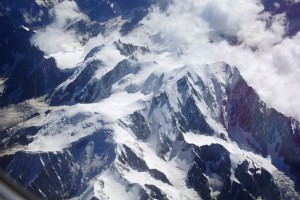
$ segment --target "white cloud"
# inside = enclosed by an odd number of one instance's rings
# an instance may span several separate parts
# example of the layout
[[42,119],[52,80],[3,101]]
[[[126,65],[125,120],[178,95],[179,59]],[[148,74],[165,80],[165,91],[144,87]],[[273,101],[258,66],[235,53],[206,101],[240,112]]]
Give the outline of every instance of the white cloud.
[[[270,107],[274,107],[285,114],[293,116],[300,120],[300,96],[298,93],[300,86],[300,46],[300,33],[292,38],[284,38],[286,18],[283,14],[271,17],[270,13],[263,12],[263,7],[259,1],[253,0],[246,1],[240,0],[227,0],[223,1],[213,0],[205,0],[201,1],[193,0],[175,0],[173,5],[164,13],[155,8],[143,21],[144,26],[132,33],[126,40],[148,46],[160,53],[167,52],[174,55],[174,60],[178,60],[178,65],[192,63],[211,63],[224,61],[231,65],[238,67],[244,77],[250,85],[254,87],[262,98]],[[227,36],[236,37],[239,41],[238,45],[229,45],[227,41],[221,37],[218,38],[218,34]],[[214,43],[209,42],[212,37],[215,37]]]
[[[248,83],[255,88],[264,101],[269,105],[288,115],[294,116],[300,121],[300,96],[298,92],[300,85],[300,46],[300,33],[292,38],[284,38],[286,20],[284,15],[271,16],[268,12],[263,12],[263,7],[259,0],[226,0],[222,1],[216,0],[185,0],[174,0],[174,4],[163,12],[156,7],[141,23],[142,25],[129,35],[122,37],[117,33],[112,33],[107,36],[99,36],[90,40],[85,47],[81,47],[74,32],[65,30],[67,25],[80,19],[88,18],[78,11],[78,7],[74,1],[65,1],[55,6],[51,12],[54,18],[54,22],[35,35],[31,40],[49,55],[54,55],[58,61],[61,67],[71,67],[81,60],[90,49],[103,43],[110,44],[119,38],[124,42],[128,42],[138,45],[147,46],[157,54],[150,58],[160,60],[162,54],[167,55],[170,59],[169,63],[176,64],[176,66],[192,63],[203,63],[207,64],[224,61],[233,66],[237,66]],[[222,36],[234,38],[239,42],[235,45],[230,45]]]
[[52,25],[58,28],[64,28],[68,25],[73,23],[81,19],[87,19],[87,17],[82,13],[80,11],[75,1],[63,1],[55,6],[54,8],[50,10],[50,15],[52,15],[54,19],[54,23]]
[[221,190],[224,184],[223,182],[223,178],[219,175],[215,173],[212,173],[210,178],[208,179],[209,181],[209,186],[213,189],[211,190],[216,191]]
[[33,16],[24,9],[25,10],[21,10],[23,16],[25,21],[29,24],[36,22],[41,22],[42,18],[44,14],[44,13],[41,9],[39,12],[36,16],[33,17]]
[[83,47],[80,44],[79,38],[76,35],[74,31],[70,30],[65,30],[69,25],[81,19],[88,20],[86,16],[79,11],[77,4],[73,1],[63,1],[55,6],[50,10],[50,14],[53,18],[53,22],[44,29],[39,31],[32,37],[31,42],[36,45],[46,53],[47,55],[55,57],[59,67],[64,68],[70,68],[75,66],[82,58]]

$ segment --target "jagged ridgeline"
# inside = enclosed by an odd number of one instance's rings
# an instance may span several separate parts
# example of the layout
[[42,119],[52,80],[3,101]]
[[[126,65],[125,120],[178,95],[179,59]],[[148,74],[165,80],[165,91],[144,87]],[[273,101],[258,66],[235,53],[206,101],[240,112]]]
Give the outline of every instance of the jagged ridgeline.
[[[1,94],[0,102],[0,168],[27,189],[43,199],[218,199],[300,199],[300,125],[298,121],[267,106],[252,87],[244,79],[237,68],[222,61],[214,63],[188,62],[180,57],[185,52],[177,52],[175,56],[169,54],[159,45],[153,47],[140,45],[139,41],[129,42],[128,37],[139,32],[144,18],[156,7],[164,13],[172,1],[150,1],[134,0],[130,2],[118,0],[106,1],[87,0],[72,2],[77,10],[87,16],[89,20],[78,19],[70,22],[64,30],[77,36],[80,44],[88,49],[82,53],[81,59],[76,65],[65,68],[60,67],[56,53],[50,56],[39,47],[32,42],[32,37],[55,22],[53,10],[62,1],[7,1],[0,1],[0,59]],[[297,18],[297,14],[286,4],[287,10],[274,10],[274,14],[288,12],[290,17]],[[290,36],[299,30],[295,23],[289,31]],[[273,10],[272,4],[266,0],[265,9]],[[160,41],[157,35],[151,38]],[[87,48],[92,40],[93,44],[91,48]],[[117,32],[117,38],[111,37]]]

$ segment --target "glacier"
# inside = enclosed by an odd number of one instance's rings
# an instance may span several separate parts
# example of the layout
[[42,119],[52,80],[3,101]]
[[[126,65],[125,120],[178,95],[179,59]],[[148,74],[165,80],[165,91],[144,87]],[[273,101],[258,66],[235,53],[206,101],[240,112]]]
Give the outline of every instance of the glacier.
[[[229,35],[210,35],[212,40],[199,47],[204,48],[199,54],[184,46],[193,45],[194,41],[184,41],[183,46],[177,46],[176,41],[168,41],[161,32],[157,34],[147,17],[156,12],[167,12],[171,3],[167,1],[144,1],[134,0],[131,5],[118,0],[108,1],[72,1],[68,4],[90,20],[77,18],[66,23],[63,31],[73,33],[81,48],[68,49],[75,52],[62,51],[57,54],[48,54],[39,46],[32,42],[42,23],[46,26],[53,26],[51,14],[57,5],[61,5],[64,1],[32,1],[38,12],[43,9],[45,20],[34,20],[28,24],[21,20],[22,27],[9,19],[16,16],[4,7],[13,5],[1,3],[2,21],[9,24],[8,34],[19,34],[22,40],[9,39],[15,43],[0,47],[10,49],[6,54],[8,60],[1,60],[1,76],[0,117],[0,168],[28,190],[44,199],[300,199],[300,123],[295,119],[279,112],[264,102],[254,87],[250,86],[237,66],[226,60],[212,61],[203,51],[214,43],[223,43],[227,45],[235,40]],[[60,60],[64,58],[68,61],[74,56],[75,65],[71,62],[61,65]],[[19,1],[18,6],[29,9]]]

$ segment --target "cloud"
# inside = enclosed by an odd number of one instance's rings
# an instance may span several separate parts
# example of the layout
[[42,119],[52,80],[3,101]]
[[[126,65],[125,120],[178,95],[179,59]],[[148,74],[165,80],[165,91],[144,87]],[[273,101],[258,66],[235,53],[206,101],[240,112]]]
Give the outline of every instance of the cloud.
[[[134,43],[141,43],[140,45],[148,46],[158,53],[167,52],[174,57],[170,58],[176,60],[178,64],[201,63],[212,63],[224,61],[233,66],[237,66],[248,83],[256,89],[258,93],[268,106],[273,107],[287,115],[293,116],[300,120],[300,96],[298,93],[300,86],[300,46],[300,33],[291,38],[285,37],[286,19],[285,15],[283,14],[273,16],[269,13],[263,11],[263,6],[260,1],[254,0],[245,1],[239,0],[226,0],[221,2],[218,0],[205,0],[201,1],[193,0],[174,0],[174,4],[169,7],[167,11],[163,12],[155,8],[142,22],[143,26],[136,30],[124,40]],[[234,38],[237,40],[236,45],[231,45],[227,38]]]
[[25,21],[26,21],[26,23],[30,24],[36,22],[41,22],[42,20],[42,16],[43,18],[44,13],[41,9],[38,14],[34,17],[24,9],[25,10],[21,10],[23,16]]
[[54,23],[52,23],[53,26],[59,28],[65,28],[66,26],[71,24],[81,19],[86,19],[87,21],[87,17],[82,13],[80,11],[75,1],[63,1],[55,6],[54,8],[50,10],[50,14],[54,19]]
[[83,49],[80,44],[80,39],[73,30],[66,30],[67,27],[72,24],[79,20],[89,20],[86,16],[79,11],[77,4],[73,1],[63,1],[55,6],[50,10],[50,14],[53,20],[51,24],[45,27],[45,29],[37,31],[37,33],[32,37],[31,42],[36,45],[46,53],[47,55],[55,57],[59,67],[63,68],[70,67],[74,67],[82,58],[82,53]]
[[[111,44],[116,40],[121,39],[121,41],[149,47],[154,53],[149,59],[161,61],[163,55],[168,55],[168,63],[176,66],[188,64],[207,64],[224,61],[233,66],[237,66],[246,80],[258,93],[268,106],[273,107],[287,115],[293,116],[300,120],[300,96],[298,92],[300,85],[300,46],[300,34],[290,38],[284,36],[287,22],[284,14],[274,16],[267,12],[263,11],[264,7],[259,0],[225,0],[221,2],[217,0],[188,0],[184,1],[174,0],[172,4],[165,10],[153,7],[151,11],[142,21],[140,26],[127,36],[121,36],[116,31],[105,36],[100,36],[90,39],[83,48],[79,43],[79,39],[73,31],[66,31],[66,27],[80,19],[89,19],[81,13],[74,1],[64,1],[53,8],[51,12],[53,19],[53,23],[37,33],[32,39],[33,43],[37,45],[49,55],[54,56],[58,62],[60,67],[70,67],[81,61],[86,53],[95,46],[103,44]],[[109,59],[109,55],[102,55],[102,59]]]
[[215,173],[212,173],[209,179],[208,178],[209,182],[209,186],[214,190],[212,191],[216,191],[221,190],[224,184],[223,179],[221,176]]

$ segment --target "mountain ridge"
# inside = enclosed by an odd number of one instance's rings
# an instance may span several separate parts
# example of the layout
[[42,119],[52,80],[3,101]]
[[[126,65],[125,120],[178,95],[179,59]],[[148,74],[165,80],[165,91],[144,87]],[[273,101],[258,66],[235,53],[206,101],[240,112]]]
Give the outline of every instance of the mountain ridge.
[[[118,177],[127,182],[126,190],[131,190],[129,185],[131,185],[133,180],[137,181],[136,186],[131,189],[136,192],[136,187],[139,188],[137,193],[148,198],[155,198],[157,194],[162,198],[174,198],[174,196],[167,192],[164,185],[174,184],[174,179],[170,177],[166,171],[160,172],[153,162],[156,159],[152,157],[146,159],[143,151],[154,151],[150,154],[158,156],[159,162],[165,162],[165,167],[170,162],[176,164],[183,162],[185,167],[187,175],[187,180],[186,184],[190,187],[195,189],[200,197],[207,199],[214,197],[225,198],[230,198],[227,193],[229,193],[237,198],[252,198],[267,194],[257,192],[252,194],[248,184],[252,185],[247,181],[246,186],[239,185],[239,181],[234,183],[234,188],[240,188],[235,190],[228,188],[228,181],[234,177],[239,176],[238,180],[243,180],[246,176],[253,177],[248,180],[255,180],[259,182],[261,178],[242,171],[241,175],[237,171],[243,166],[249,169],[265,170],[264,166],[269,166],[267,171],[263,172],[264,179],[272,176],[273,171],[279,170],[273,165],[272,160],[276,155],[270,159],[262,158],[267,156],[263,150],[264,140],[256,136],[252,132],[247,133],[248,124],[251,120],[247,121],[243,115],[234,114],[233,116],[239,116],[238,121],[242,122],[240,130],[230,131],[236,129],[234,123],[222,124],[224,120],[224,113],[230,113],[227,108],[220,109],[225,105],[232,105],[235,101],[240,102],[240,98],[253,99],[256,103],[264,105],[258,98],[257,94],[252,94],[257,98],[250,98],[246,95],[240,95],[235,86],[250,88],[242,91],[249,91],[254,93],[253,89],[246,85],[240,75],[237,69],[231,67],[224,63],[218,63],[214,65],[187,66],[174,71],[177,71],[178,76],[173,77],[173,70],[168,73],[164,73],[162,82],[159,78],[155,80],[162,83],[153,97],[145,99],[141,110],[125,112],[123,115],[114,117],[112,121],[105,122],[105,115],[101,116],[101,101],[90,108],[88,104],[81,104],[85,109],[81,111],[79,105],[72,109],[70,106],[54,111],[50,111],[48,115],[53,115],[56,117],[47,117],[55,121],[45,122],[46,118],[45,114],[44,121],[35,133],[29,129],[20,128],[26,132],[33,133],[33,138],[25,145],[23,150],[18,150],[19,153],[13,154],[9,154],[9,146],[0,145],[6,147],[7,156],[1,156],[2,163],[7,162],[6,170],[14,172],[19,176],[18,171],[12,166],[19,166],[23,160],[17,156],[20,155],[34,157],[40,155],[49,154],[55,158],[61,157],[59,152],[71,152],[78,148],[71,150],[72,146],[77,144],[77,140],[82,141],[87,145],[85,150],[80,152],[87,152],[93,142],[88,142],[90,137],[94,143],[98,141],[110,141],[111,145],[116,145],[116,156],[114,160],[109,154],[111,164],[106,165],[106,170],[101,172],[101,164],[96,165],[96,172],[88,170],[94,176],[99,173],[110,178],[109,171],[114,174],[116,169],[120,175],[111,179],[118,179]],[[227,155],[226,161],[221,168],[214,168],[214,164],[203,167],[203,155],[215,155],[211,153],[200,153],[202,148],[207,152],[217,152]],[[141,176],[138,174],[150,174],[151,179],[154,181],[152,185],[157,185],[156,177],[165,177],[158,179],[166,182],[158,188],[154,188],[150,185],[141,185],[140,181],[132,177],[131,173]],[[95,140],[94,136],[99,130],[101,131],[105,127],[111,127],[107,129],[113,132],[111,139],[103,139]],[[38,180],[47,180],[42,173],[37,178],[33,178],[27,188],[39,193],[37,190],[39,183],[34,183]],[[98,179],[94,184],[94,188],[101,180],[104,184],[102,192],[93,194],[95,195],[102,194],[102,197],[109,197],[110,193],[110,189],[105,187],[105,181],[101,179],[102,175]],[[293,163],[287,155],[298,155],[292,150],[289,152],[283,148],[279,156],[288,161],[293,168]],[[269,179],[267,180],[275,186],[268,189],[274,193],[273,196],[261,196],[261,198],[275,198],[280,190],[277,184]],[[232,134],[240,134],[244,131],[248,135],[244,142],[236,139],[240,138],[231,137]],[[76,162],[69,159],[70,167],[76,163],[81,163],[79,169],[84,170],[84,162],[86,155]],[[205,189],[205,184],[215,184],[214,179],[218,179],[221,185],[227,185],[227,189],[217,186],[211,185]],[[69,142],[56,145],[58,149],[53,148],[53,145],[57,139],[62,140],[62,135]],[[53,196],[52,192],[48,193],[43,191],[44,197],[65,198],[68,196]],[[90,159],[94,160],[98,158],[96,150],[93,150]],[[287,195],[296,195],[292,198],[298,198],[297,193],[291,188]],[[231,88],[228,99],[229,103],[224,101],[224,97],[229,94],[225,87]],[[211,159],[216,159],[212,162],[219,162],[220,158],[216,157],[209,158],[204,163],[209,163]],[[17,138],[25,133],[11,132]],[[229,171],[222,171],[224,166],[228,166]],[[192,196],[186,195],[191,198],[195,194],[187,188]],[[69,134],[67,127],[72,124],[71,130]],[[55,163],[58,161],[52,161],[44,166],[51,166],[50,163]],[[223,184],[221,177],[228,177]],[[249,192],[241,192],[241,188],[241,186]],[[252,167],[248,168],[251,162],[256,163]],[[236,163],[235,169],[229,163]],[[48,135],[55,129],[56,134]],[[26,182],[21,178],[21,182],[27,186]],[[193,159],[193,151],[195,154],[195,161],[189,159]],[[43,166],[44,155],[40,162]],[[106,137],[104,133],[100,133],[101,137]],[[268,143],[268,149],[274,144]],[[298,170],[292,168],[292,174]],[[62,117],[57,122],[57,115]],[[206,143],[205,140],[210,140],[214,142]],[[198,185],[197,181],[203,182],[202,185]],[[210,175],[210,170],[213,170],[213,175]],[[126,93],[130,97],[134,94]],[[80,134],[80,130],[84,132],[84,135]],[[182,158],[181,154],[188,154]],[[130,170],[126,174],[124,169]],[[151,170],[156,171],[153,176]],[[157,77],[162,77],[162,74],[158,74]],[[232,92],[234,98],[230,98]],[[73,127],[79,127],[78,131]],[[286,178],[290,176],[280,175]],[[153,74],[150,72],[148,78]],[[103,125],[94,126],[99,123]],[[243,155],[252,156],[248,158]],[[129,102],[132,107],[135,105]],[[250,142],[257,142],[256,145]],[[295,148],[300,149],[296,144]],[[53,173],[61,174],[58,171]],[[125,102],[123,106],[128,106]],[[66,138],[76,138],[70,140]],[[204,142],[194,142],[204,140]],[[261,154],[261,158],[256,153]],[[73,159],[78,159],[75,155]],[[196,161],[199,157],[201,161]],[[59,170],[59,168],[55,167],[54,169]],[[240,96],[236,99],[238,93]],[[288,165],[280,163],[287,167]],[[180,175],[185,177],[184,173]],[[78,188],[79,191],[85,191]],[[62,191],[61,188],[56,191]],[[72,189],[66,189],[67,192]],[[144,79],[148,79],[146,75]],[[169,79],[174,80],[173,83]],[[215,93],[219,95],[211,95]],[[116,102],[120,102],[119,98]],[[244,105],[252,105],[248,103]],[[67,116],[64,112],[68,112]],[[33,118],[41,118],[39,116]],[[97,147],[93,144],[93,148]],[[96,107],[99,107],[97,112]],[[138,97],[136,100],[140,101]],[[288,135],[287,138],[292,137]],[[236,150],[229,150],[232,148]]]
[[[300,199],[300,125],[298,121],[278,112],[267,105],[241,75],[238,67],[232,66],[223,61],[209,63],[200,55],[191,53],[186,46],[192,44],[186,41],[182,47],[176,43],[176,37],[167,40],[163,38],[166,32],[154,33],[144,23],[154,9],[152,5],[158,4],[159,14],[168,11],[169,1],[135,1],[132,5],[116,0],[99,2],[87,0],[83,1],[54,2],[50,1],[31,1],[35,9],[30,12],[30,7],[18,1],[13,5],[9,2],[0,4],[1,12],[0,19],[9,24],[5,38],[0,38],[0,49],[10,49],[6,53],[8,60],[1,60],[0,71],[2,90],[0,97],[0,152],[0,168],[27,189],[44,199]],[[56,30],[54,26],[58,23],[63,32],[57,32],[57,37],[63,34],[72,37],[73,47],[83,55],[78,59],[74,53],[73,58],[80,60],[64,69],[58,60],[63,57],[68,61],[69,46],[60,50],[61,52],[48,55],[32,41],[35,36]],[[42,18],[27,22],[22,14],[22,9],[29,13],[40,13],[40,10],[46,10]],[[134,38],[142,32],[156,42],[148,46]],[[66,18],[52,17],[61,7],[75,15]],[[218,42],[233,45],[226,36],[219,35],[210,42],[208,46]],[[21,8],[13,12],[6,8]],[[218,33],[214,30],[211,37]],[[87,49],[78,49],[78,45]],[[98,10],[105,11],[102,15]]]

